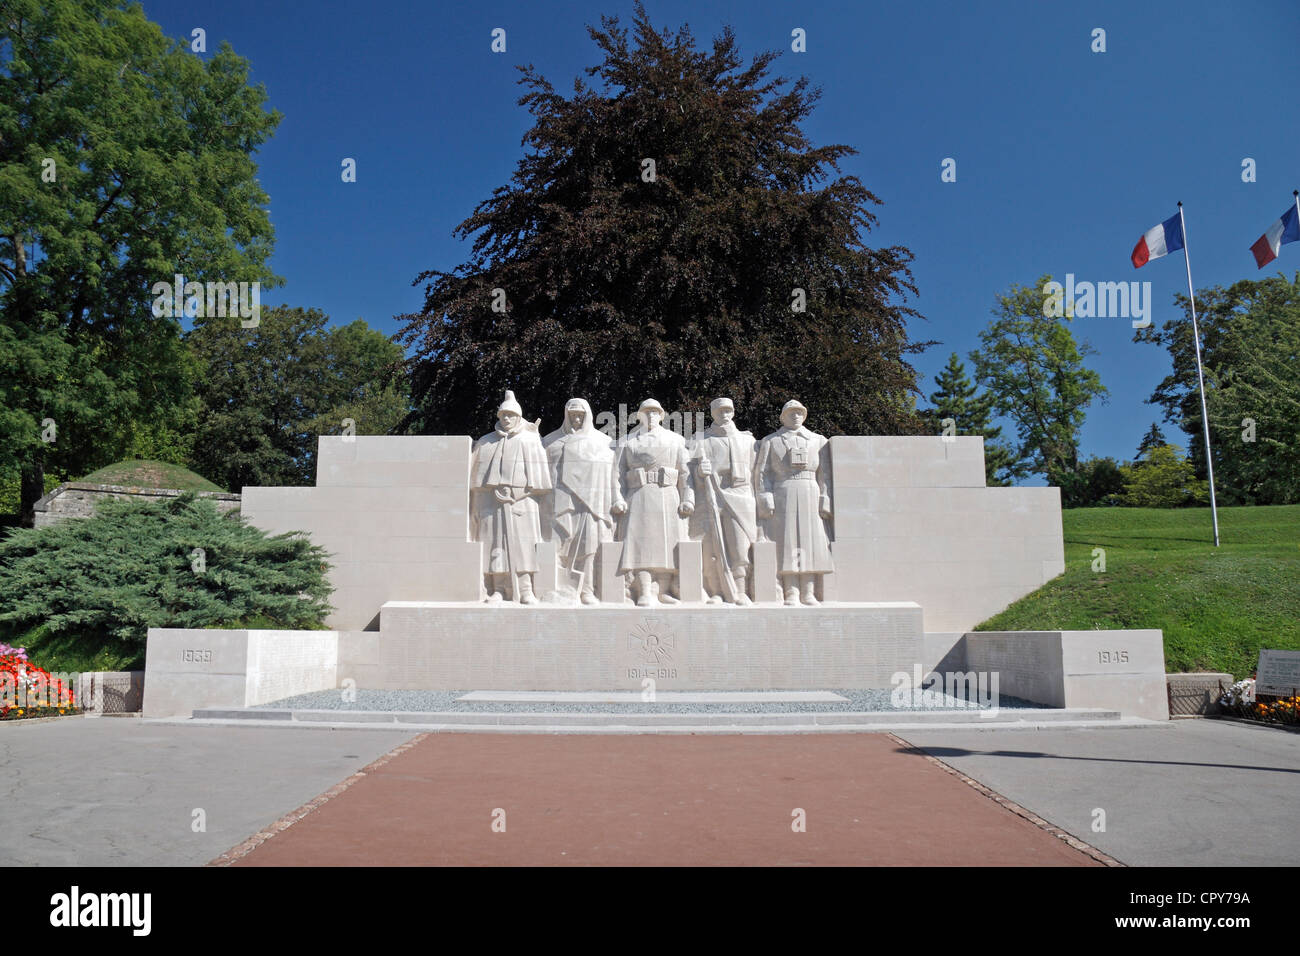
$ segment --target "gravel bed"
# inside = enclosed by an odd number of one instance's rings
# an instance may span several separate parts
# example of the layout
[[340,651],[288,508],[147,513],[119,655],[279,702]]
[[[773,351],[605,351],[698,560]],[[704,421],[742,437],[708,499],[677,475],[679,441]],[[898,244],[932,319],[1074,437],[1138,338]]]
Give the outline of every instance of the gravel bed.
[[[400,690],[356,690],[354,702],[345,702],[341,689],[304,694],[256,706],[249,709],[420,712],[549,713],[668,713],[695,714],[724,713],[805,713],[885,711],[900,711],[891,704],[891,689],[833,691],[848,699],[841,701],[743,703],[666,703],[636,702],[618,703],[457,701],[466,691]],[[910,710],[977,710],[977,705],[943,694],[943,704]],[[1008,696],[1001,696],[996,703],[1003,709],[1035,708],[1043,706]]]

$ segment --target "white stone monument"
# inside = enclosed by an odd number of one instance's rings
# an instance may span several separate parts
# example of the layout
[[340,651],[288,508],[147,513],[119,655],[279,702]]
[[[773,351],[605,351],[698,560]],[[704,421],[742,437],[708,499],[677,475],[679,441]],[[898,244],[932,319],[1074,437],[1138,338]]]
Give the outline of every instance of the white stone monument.
[[[182,713],[191,698],[243,707],[280,688],[323,689],[349,681],[369,689],[641,691],[649,679],[661,690],[773,690],[887,688],[896,674],[990,663],[1008,671],[1001,692],[1022,690],[1076,706],[1133,699],[1133,711],[1149,717],[1162,707],[1163,659],[1159,631],[981,636],[971,628],[1065,570],[1058,488],[985,488],[982,438],[821,436],[805,427],[810,413],[798,400],[785,403],[778,428],[759,441],[735,425],[735,404],[722,397],[711,404],[713,425],[688,441],[665,426],[664,408],[652,398],[640,403],[638,428],[622,438],[595,428],[591,407],[579,397],[566,403],[564,420],[544,437],[508,391],[494,430],[472,444],[468,436],[321,436],[315,488],[244,488],[242,512],[267,532],[303,531],[332,554],[332,630],[299,639],[303,653],[261,631],[150,631],[145,713]],[[1101,639],[1130,649],[1134,668],[1118,669],[1092,644]],[[1015,669],[1018,656],[1031,651],[1049,664]]]

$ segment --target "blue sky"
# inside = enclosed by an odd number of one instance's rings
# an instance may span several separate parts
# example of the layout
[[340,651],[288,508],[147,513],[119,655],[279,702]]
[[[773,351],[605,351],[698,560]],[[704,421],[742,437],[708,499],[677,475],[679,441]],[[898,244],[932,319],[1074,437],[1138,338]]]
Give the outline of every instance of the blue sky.
[[[1300,269],[1300,247],[1285,246],[1279,260],[1258,274],[1248,247],[1283,212],[1300,182],[1300,3],[1291,0],[1235,5],[1184,0],[1147,2],[747,2],[652,0],[646,7],[659,28],[688,24],[702,46],[729,23],[746,58],[764,49],[783,50],[776,69],[786,76],[806,75],[824,94],[805,128],[815,143],[845,143],[860,151],[842,165],[883,200],[869,244],[908,246],[919,296],[908,302],[926,318],[910,327],[911,337],[942,342],[915,361],[926,394],[949,353],[973,349],[999,292],[1049,273],[1082,281],[1150,281],[1156,324],[1174,315],[1173,295],[1187,288],[1181,252],[1133,270],[1128,255],[1143,232],[1185,205],[1193,277],[1198,288]],[[518,105],[517,64],[533,63],[562,93],[599,54],[584,28],[613,13],[630,26],[632,1],[450,3],[241,0],[147,0],[145,12],[173,37],[205,28],[210,51],[228,39],[285,120],[257,157],[277,236],[272,268],[287,281],[264,300],[324,309],[338,323],[361,317],[388,334],[398,330],[392,316],[420,308],[423,291],[410,283],[423,268],[453,269],[469,252],[451,230],[513,172],[529,117]],[[1089,360],[1110,392],[1108,404],[1091,407],[1083,434],[1084,453],[1129,458],[1159,409],[1144,402],[1170,365],[1165,351],[1134,343],[1128,318],[1076,318],[1073,330],[1099,353]],[[491,30],[506,29],[507,53],[491,53]],[[357,182],[341,182],[342,158],[357,159]],[[806,30],[807,53],[790,52],[791,30]],[[941,162],[956,159],[957,182],[941,182]],[[1256,182],[1242,182],[1242,161],[1255,159]],[[1106,52],[1091,52],[1095,28],[1105,29]]]

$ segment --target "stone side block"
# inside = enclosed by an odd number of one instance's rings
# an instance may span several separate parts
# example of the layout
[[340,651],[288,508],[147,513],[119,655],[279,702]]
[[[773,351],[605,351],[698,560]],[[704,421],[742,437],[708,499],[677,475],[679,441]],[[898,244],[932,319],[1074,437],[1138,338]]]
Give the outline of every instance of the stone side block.
[[149,629],[147,637],[143,714],[147,717],[188,716],[196,708],[243,707],[292,694],[334,687],[337,633],[329,631],[266,631],[235,629]]
[[385,666],[378,663],[382,658],[383,638],[380,631],[345,630],[339,632],[339,653],[336,673],[340,688],[349,687],[353,689],[369,689],[379,686]]
[[413,589],[419,589],[422,597],[439,590],[439,580],[441,576],[455,573],[457,565],[451,562],[433,563],[428,561],[400,562],[385,560],[340,562],[331,573],[331,580],[337,588],[354,587],[376,587],[381,586],[402,592],[403,597],[391,600],[411,600],[404,595],[411,593]]
[[919,488],[944,487],[970,487],[983,489],[985,485],[985,474],[982,456],[978,458],[948,458],[933,460],[926,458],[914,458],[908,462],[907,482],[910,487]]
[[337,687],[338,632],[332,631],[268,630],[249,630],[248,635],[248,649],[245,706],[253,706],[300,694]]
[[923,673],[934,672],[942,674],[950,672],[967,672],[964,636],[961,632],[925,632],[924,637],[924,654],[922,662]]
[[1031,512],[1043,512],[1056,515],[1059,523],[1060,503],[1060,489],[1055,487],[1000,487],[989,490],[997,497],[1005,499],[1007,510]]
[[991,562],[988,566],[987,581],[993,587],[1014,588],[1027,584],[1034,585],[1041,574],[1041,562],[1035,561],[1018,560],[1009,556],[1003,559]]
[[835,436],[830,439],[830,448],[834,468],[842,463],[869,462],[896,460],[913,461],[924,460],[939,461],[978,460],[982,474],[984,454],[982,437],[956,436],[949,439],[939,436]]
[[330,626],[341,631],[346,630],[361,630],[378,627],[379,609],[389,599],[387,588],[382,585],[337,585],[329,600],[335,609],[326,620]]
[[370,513],[364,516],[368,519],[367,534],[380,537],[414,537],[464,542],[470,539],[470,523],[465,504],[440,512],[430,511],[408,512],[395,511]]
[[357,443],[354,437],[349,437],[330,435],[318,435],[317,462],[318,474],[325,467],[331,465],[355,462],[357,455]]
[[316,497],[317,488],[311,487],[273,487],[247,486],[242,489],[241,512],[261,528],[261,520],[276,520],[279,514],[289,512],[317,511],[320,506]]
[[1113,630],[1063,631],[1063,664],[1069,674],[1076,675],[1132,673],[1157,675],[1163,684],[1165,680],[1165,662],[1162,631],[1158,629],[1111,629]]
[[965,655],[968,668],[979,673],[998,674],[999,694],[1017,697],[1051,707],[1066,707],[1060,632],[1027,632],[970,632],[965,635]]
[[195,709],[222,708],[243,708],[245,698],[246,680],[244,675],[167,674],[165,678],[147,675],[142,717],[190,717]]
[[1126,715],[1156,720],[1168,719],[1168,708],[1162,631],[1149,629],[1136,630],[1018,632],[972,632],[965,634],[966,658],[971,670],[999,673],[999,692],[1052,706],[1117,709]]
[[[447,540],[416,536],[412,537],[361,535],[350,539],[346,543],[346,550],[340,551],[340,566],[349,563],[359,563],[363,565],[375,561],[385,561],[403,564],[417,564],[454,563],[455,557],[447,555]],[[458,549],[461,556],[478,552],[467,549]]]
[[908,485],[910,472],[907,461],[902,459],[885,459],[861,461],[852,460],[842,461],[836,460],[833,466],[833,479],[834,491],[838,493],[854,488],[895,487],[904,487]]
[[1152,720],[1165,720],[1169,718],[1167,684],[1163,674],[1151,675],[1068,675],[1065,679],[1064,694],[1067,708],[1102,708],[1118,710],[1126,716],[1139,717]]
[[270,513],[251,516],[252,523],[268,532],[297,531],[308,535],[314,543],[326,539],[351,542],[361,535],[371,532],[374,527],[373,516],[361,510],[347,509]]
[[882,459],[885,446],[877,444],[878,438],[871,436],[832,436],[829,440],[829,445],[833,470],[847,465],[858,464],[869,464]]
[[468,505],[466,488],[453,486],[427,487],[387,487],[332,486],[316,488],[311,510],[341,513],[361,513],[366,514],[397,513],[403,515],[431,512],[439,515],[453,512],[458,513],[463,521]]
[[464,462],[467,470],[473,440],[468,436],[356,436],[356,462],[361,463],[410,462],[432,462],[437,461]]
[[1063,540],[1061,536],[1047,535],[1029,535],[1021,538],[1025,560],[1050,561],[1063,562]]
[[152,674],[174,673],[202,675],[241,675],[245,674],[248,651],[248,631],[243,629],[213,629],[149,628],[147,632],[146,657],[146,705],[148,701],[149,681]]
[[468,493],[468,463],[453,461],[426,461],[364,462],[348,461],[317,465],[317,483],[318,487],[411,488],[456,487],[464,494]]

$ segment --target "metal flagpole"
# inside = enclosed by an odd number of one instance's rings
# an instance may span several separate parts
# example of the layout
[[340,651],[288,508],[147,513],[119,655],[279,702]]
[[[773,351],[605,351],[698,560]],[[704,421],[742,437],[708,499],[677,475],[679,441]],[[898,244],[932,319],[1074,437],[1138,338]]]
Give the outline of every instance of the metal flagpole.
[[1183,232],[1183,244],[1192,315],[1195,350],[1206,453],[1206,461],[1211,503],[1214,534],[1214,543],[1216,548],[1220,546],[1220,538],[1218,522],[1207,407],[1202,368],[1199,333],[1188,249],[1187,234],[1182,203],[1178,201],[1181,228]]

